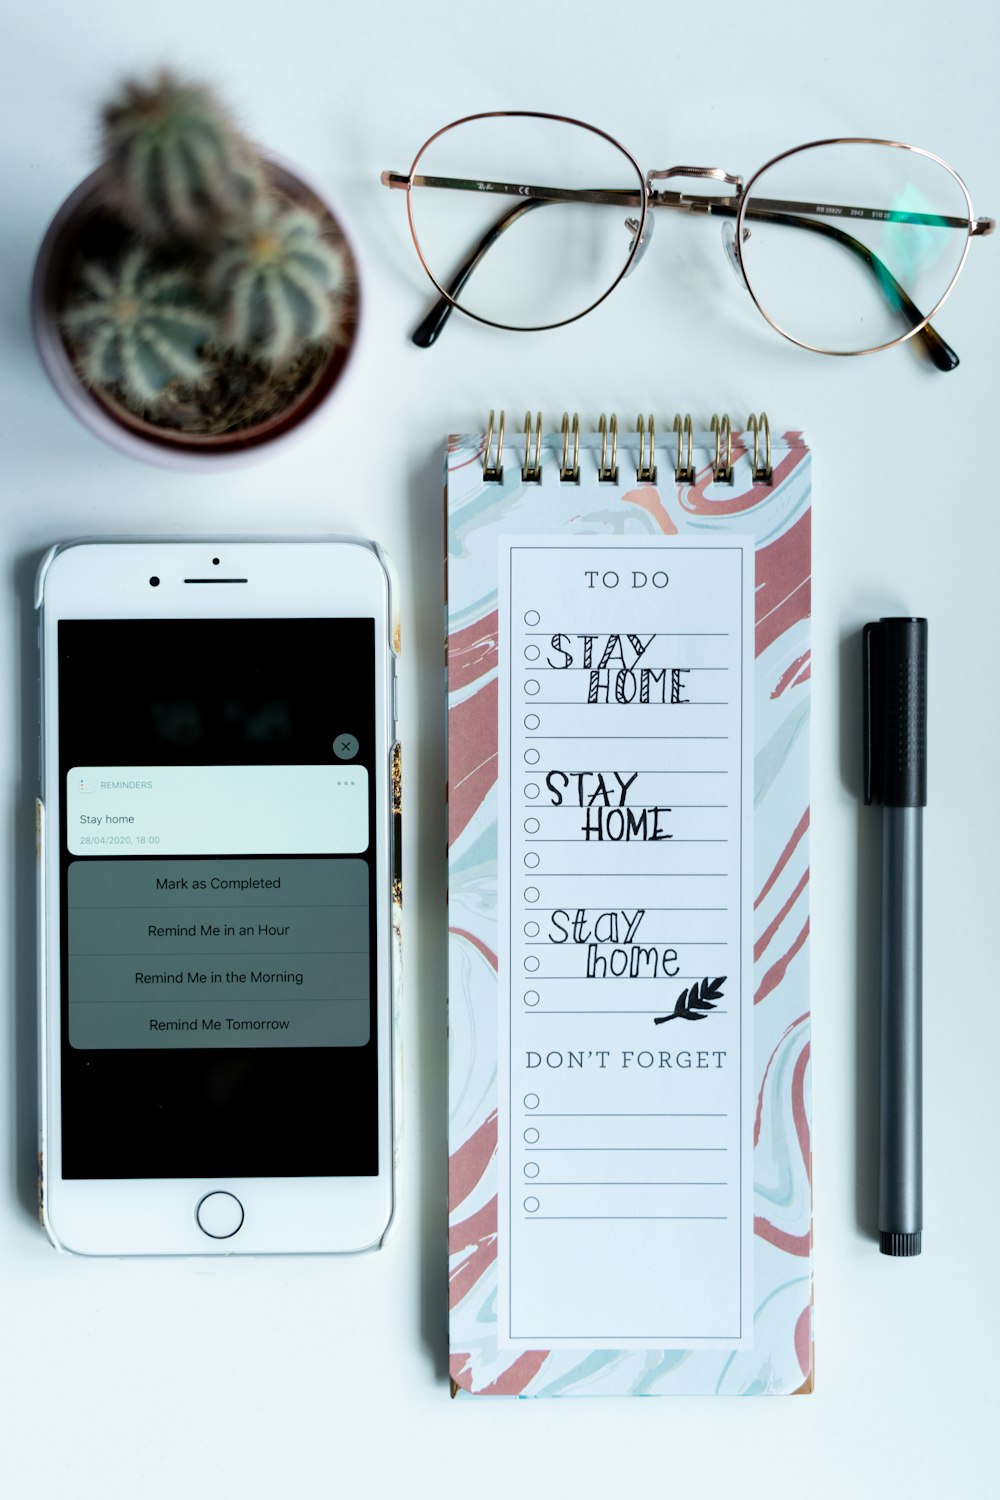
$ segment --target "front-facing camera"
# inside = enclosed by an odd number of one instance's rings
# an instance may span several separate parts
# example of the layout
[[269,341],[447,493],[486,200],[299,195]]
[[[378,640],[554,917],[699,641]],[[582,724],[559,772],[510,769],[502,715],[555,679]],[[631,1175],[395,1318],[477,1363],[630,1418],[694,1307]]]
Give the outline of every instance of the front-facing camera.
[[160,580],[158,576],[151,576],[149,580],[150,586],[154,587],[158,587],[160,583]]

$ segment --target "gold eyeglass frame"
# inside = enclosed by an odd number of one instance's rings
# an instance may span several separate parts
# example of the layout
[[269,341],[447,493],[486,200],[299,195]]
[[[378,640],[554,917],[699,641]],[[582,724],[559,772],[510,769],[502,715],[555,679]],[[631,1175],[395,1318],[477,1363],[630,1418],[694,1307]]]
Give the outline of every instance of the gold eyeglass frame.
[[[422,347],[434,342],[453,308],[483,325],[511,331],[540,332],[568,325],[586,316],[607,299],[628,273],[645,245],[644,232],[648,213],[655,207],[670,207],[684,212],[735,216],[733,252],[742,282],[763,319],[784,339],[808,351],[841,358],[880,352],[921,335],[934,363],[942,370],[954,369],[959,359],[930,325],[952,291],[965,264],[972,238],[991,234],[996,226],[992,218],[976,219],[969,190],[957,172],[940,155],[911,144],[871,137],[830,137],[807,142],[771,157],[746,180],[720,168],[680,165],[644,173],[637,160],[622,143],[600,128],[572,117],[539,111],[499,110],[467,115],[438,129],[418,150],[407,174],[384,170],[380,181],[389,188],[406,191],[409,229],[419,261],[441,298],[413,336]],[[919,312],[902,288],[895,286],[920,320],[897,337],[858,350],[832,350],[798,338],[770,316],[753,289],[743,255],[745,222],[755,182],[777,164],[804,151],[836,145],[870,145],[911,152],[941,166],[957,183],[968,211],[966,220],[947,220],[949,227],[966,227],[966,238],[958,264],[943,294],[926,315]],[[546,120],[579,128],[607,142],[627,160],[636,176],[635,203],[640,215],[626,222],[634,237],[621,270],[604,292],[573,316],[538,325],[512,325],[488,318],[465,307],[455,294],[502,231],[527,209],[541,202],[559,200],[633,203],[632,191],[540,190],[523,185],[496,184],[520,199],[470,254],[446,287],[430,268],[420,243],[413,214],[412,187],[434,185],[481,190],[483,185],[461,179],[420,178],[417,168],[428,149],[447,133],[469,123],[502,118]],[[654,187],[654,182],[681,177],[719,181],[734,190],[726,195],[688,194]],[[808,220],[808,227],[815,229],[823,220]],[[750,212],[760,218],[760,208]]]

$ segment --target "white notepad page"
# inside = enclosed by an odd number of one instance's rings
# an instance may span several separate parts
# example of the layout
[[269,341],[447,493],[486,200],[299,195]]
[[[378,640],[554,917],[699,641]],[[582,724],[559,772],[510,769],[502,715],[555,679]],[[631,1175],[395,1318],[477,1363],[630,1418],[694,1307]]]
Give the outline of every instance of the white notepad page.
[[751,537],[715,534],[704,538],[506,537],[499,541],[500,1152],[499,1337],[513,1348],[745,1348],[751,1343],[752,953],[752,723],[754,549]]

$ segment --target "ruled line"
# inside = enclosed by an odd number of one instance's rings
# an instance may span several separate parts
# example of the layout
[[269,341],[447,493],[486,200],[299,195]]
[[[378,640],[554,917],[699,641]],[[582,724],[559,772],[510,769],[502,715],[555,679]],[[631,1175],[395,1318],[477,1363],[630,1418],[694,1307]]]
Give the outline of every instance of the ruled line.
[[576,1215],[525,1213],[523,1217],[528,1221],[535,1220],[614,1221],[725,1221],[728,1216],[724,1215],[648,1215],[640,1214]]

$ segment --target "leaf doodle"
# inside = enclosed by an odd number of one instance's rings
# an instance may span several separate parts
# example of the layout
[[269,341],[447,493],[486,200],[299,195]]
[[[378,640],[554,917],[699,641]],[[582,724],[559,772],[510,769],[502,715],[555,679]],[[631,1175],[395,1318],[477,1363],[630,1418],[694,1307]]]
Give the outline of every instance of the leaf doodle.
[[654,1024],[659,1025],[675,1019],[694,1021],[704,1020],[707,1013],[717,1008],[716,1002],[722,998],[723,992],[721,987],[726,981],[727,976],[721,976],[711,980],[707,977],[695,982],[681,992],[671,1013],[667,1015],[655,1017]]

